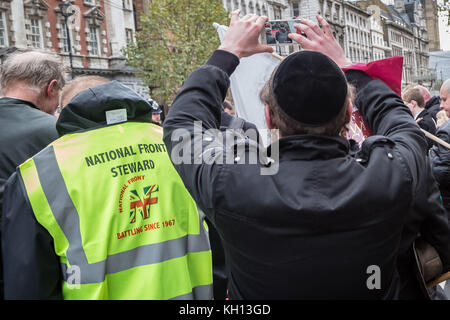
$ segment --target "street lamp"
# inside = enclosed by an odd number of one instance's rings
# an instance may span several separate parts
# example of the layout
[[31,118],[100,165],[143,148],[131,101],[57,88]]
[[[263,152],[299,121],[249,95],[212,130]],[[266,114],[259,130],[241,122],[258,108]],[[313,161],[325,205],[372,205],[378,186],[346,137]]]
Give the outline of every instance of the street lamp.
[[71,5],[68,1],[64,1],[58,5],[59,8],[63,17],[64,17],[65,24],[67,37],[69,52],[69,56],[71,72],[71,79],[75,78],[74,77],[73,72],[72,51],[71,43],[68,25],[68,17],[74,14],[74,10],[69,10],[69,7],[71,7]]

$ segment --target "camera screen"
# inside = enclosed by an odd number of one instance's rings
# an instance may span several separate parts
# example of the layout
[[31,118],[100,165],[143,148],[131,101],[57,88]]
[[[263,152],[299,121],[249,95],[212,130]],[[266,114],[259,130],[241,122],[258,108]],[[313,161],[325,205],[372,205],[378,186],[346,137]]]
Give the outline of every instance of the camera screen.
[[266,44],[273,45],[292,44],[292,40],[288,36],[289,33],[295,33],[298,31],[292,26],[297,23],[301,22],[298,20],[272,20],[265,23],[263,40]]

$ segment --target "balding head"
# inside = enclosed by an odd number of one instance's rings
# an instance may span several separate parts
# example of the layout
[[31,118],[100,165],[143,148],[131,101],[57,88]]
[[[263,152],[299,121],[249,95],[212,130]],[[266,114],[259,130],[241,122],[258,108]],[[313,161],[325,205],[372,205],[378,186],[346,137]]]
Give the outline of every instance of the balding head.
[[47,53],[36,51],[29,51],[27,52],[11,54],[2,66],[0,73],[0,85],[1,93],[5,94],[11,87],[15,86],[19,83],[24,86],[39,93],[43,89],[53,80],[57,80],[57,85],[60,90],[65,85],[64,74],[64,68],[58,56],[54,54]]
[[421,85],[418,85],[417,88],[419,89],[423,96],[425,104],[426,103],[432,98],[430,97],[432,97],[428,89]]
[[60,106],[63,107],[67,105],[72,99],[74,97],[80,92],[95,86],[105,83],[109,81],[109,79],[103,77],[97,76],[81,76],[72,80],[69,84],[65,86],[62,92],[61,97]]
[[447,79],[443,84],[441,87],[440,92],[440,97],[441,101],[440,108],[445,110],[446,113],[449,118],[450,118],[450,79]]
[[37,106],[41,110],[49,114],[54,114],[58,106],[60,95],[60,91],[65,84],[64,75],[64,67],[57,55],[38,51],[29,51],[22,53],[17,53],[10,55],[1,67],[0,74],[0,94],[6,97],[15,98],[30,102]]
[[447,79],[443,84],[441,87],[441,92],[446,92],[447,94],[450,93],[450,79]]

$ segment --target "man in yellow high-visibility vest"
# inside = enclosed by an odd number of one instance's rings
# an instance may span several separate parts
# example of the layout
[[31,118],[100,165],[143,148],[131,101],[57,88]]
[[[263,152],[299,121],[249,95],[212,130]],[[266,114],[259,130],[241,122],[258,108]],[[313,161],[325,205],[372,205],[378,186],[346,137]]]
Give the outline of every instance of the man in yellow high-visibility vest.
[[108,82],[90,87],[89,77],[74,79],[70,85],[86,89],[77,94],[62,111],[57,123],[57,129],[61,137],[39,153],[22,164],[7,183],[2,227],[5,288],[5,299],[208,299],[212,299],[212,264],[208,233],[201,213],[173,167],[162,139],[162,129],[151,122],[152,110],[147,101],[130,89],[116,81]]

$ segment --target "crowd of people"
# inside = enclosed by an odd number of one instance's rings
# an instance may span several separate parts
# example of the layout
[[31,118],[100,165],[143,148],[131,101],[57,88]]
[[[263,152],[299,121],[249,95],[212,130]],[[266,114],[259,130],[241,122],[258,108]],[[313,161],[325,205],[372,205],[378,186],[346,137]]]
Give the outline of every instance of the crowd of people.
[[[302,19],[288,39],[304,48],[281,61],[260,93],[267,127],[279,136],[267,149],[244,133],[257,127],[235,116],[230,102],[226,100],[230,78],[242,58],[261,53],[272,53],[273,47],[257,41],[268,19],[252,14],[242,17],[235,11],[220,47],[212,53],[208,61],[189,76],[166,114],[154,100],[148,101],[121,83],[96,76],[79,76],[65,84],[63,64],[53,55],[34,51],[10,55],[0,69],[0,130],[1,296],[6,299],[302,299],[450,299],[450,283],[438,285],[450,275],[450,149],[444,144],[450,142],[450,79],[443,83],[439,96],[432,97],[426,88],[416,83],[405,87],[400,97],[380,80],[375,80],[362,71],[354,70],[324,18],[317,16],[318,23]],[[356,105],[373,132],[356,151],[344,134]],[[234,136],[231,144],[223,140],[232,128]],[[245,161],[253,158],[263,159],[256,163]],[[233,153],[232,162],[224,158]]]

